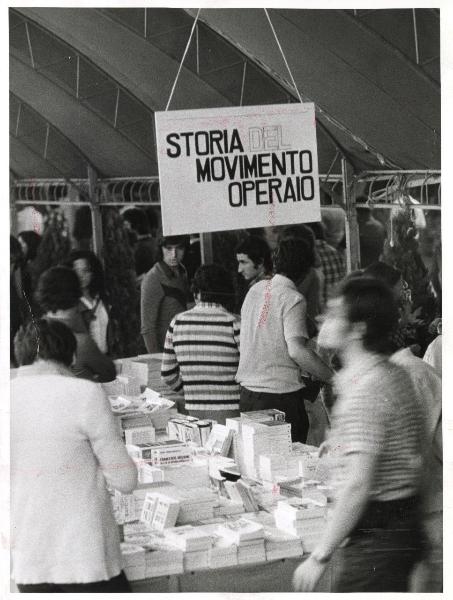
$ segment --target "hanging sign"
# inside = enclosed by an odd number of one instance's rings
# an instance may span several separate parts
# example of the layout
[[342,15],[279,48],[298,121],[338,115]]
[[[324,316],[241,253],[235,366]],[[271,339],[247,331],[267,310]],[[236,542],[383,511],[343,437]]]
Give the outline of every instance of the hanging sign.
[[162,215],[164,235],[176,235],[299,223],[320,220],[320,207],[317,150],[314,104],[293,104],[157,112],[155,116]]

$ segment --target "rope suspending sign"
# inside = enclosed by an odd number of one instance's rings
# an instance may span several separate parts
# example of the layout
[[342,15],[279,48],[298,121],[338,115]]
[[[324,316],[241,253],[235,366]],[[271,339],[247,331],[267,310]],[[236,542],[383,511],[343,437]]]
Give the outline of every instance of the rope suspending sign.
[[176,75],[170,94],[165,110],[166,111],[168,110],[178,81],[180,73],[192,39],[197,23],[201,9],[199,8],[193,23],[189,37]]

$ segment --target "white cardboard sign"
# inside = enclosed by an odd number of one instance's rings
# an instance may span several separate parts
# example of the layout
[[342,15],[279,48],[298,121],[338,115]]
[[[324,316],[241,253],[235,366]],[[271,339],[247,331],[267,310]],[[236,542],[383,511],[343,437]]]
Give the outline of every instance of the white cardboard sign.
[[156,112],[156,131],[163,226],[164,235],[198,233],[307,222],[320,220],[320,207],[315,115],[314,104],[290,104]]

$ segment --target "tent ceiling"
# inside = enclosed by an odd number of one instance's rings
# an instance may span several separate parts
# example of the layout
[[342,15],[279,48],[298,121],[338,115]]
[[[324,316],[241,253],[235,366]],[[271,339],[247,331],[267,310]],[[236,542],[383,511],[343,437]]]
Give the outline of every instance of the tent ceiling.
[[[301,94],[317,104],[319,118],[324,121],[333,135],[337,135],[336,123],[364,142],[372,149],[400,168],[440,168],[440,86],[417,65],[391,43],[360,20],[341,10],[293,10],[284,9],[268,11]],[[205,10],[201,12],[200,18],[266,68],[280,81],[288,82],[289,76],[263,10],[255,9],[234,10],[230,9]],[[393,23],[393,10],[372,12],[381,19],[386,19],[389,24]],[[439,48],[439,26],[431,32],[431,46]],[[432,11],[417,10],[419,24],[427,16],[432,19]],[[412,10],[402,11],[408,20],[412,19]]]
[[[87,163],[93,164],[100,175],[133,177],[157,174],[153,126],[154,111],[165,108],[193,22],[194,10],[141,8],[104,9],[62,8],[17,8],[10,11],[10,89],[17,101],[11,102],[11,170],[21,177],[45,177],[54,176],[79,177]],[[414,64],[412,31],[408,24],[413,11],[355,11],[271,10],[271,16],[302,95],[317,104],[319,163],[321,172],[327,172],[340,147],[359,169],[382,167],[377,154],[402,168],[439,168],[440,94],[436,76],[439,48],[439,17],[435,10],[417,10],[419,65]],[[298,100],[262,10],[244,9],[203,9],[172,100],[170,109],[290,102]],[[22,118],[20,136],[16,132],[17,113],[13,112],[19,101],[42,120],[43,129]],[[43,152],[43,130],[49,128],[47,155]],[[337,159],[331,172],[338,173],[341,167]]]

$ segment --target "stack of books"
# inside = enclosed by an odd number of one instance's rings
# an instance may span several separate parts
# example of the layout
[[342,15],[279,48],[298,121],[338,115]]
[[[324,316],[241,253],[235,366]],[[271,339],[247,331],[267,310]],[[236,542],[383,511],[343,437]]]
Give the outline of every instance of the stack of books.
[[155,435],[155,429],[150,415],[136,411],[128,411],[122,414],[115,415],[115,419],[117,423],[120,432],[122,436],[123,440],[125,440],[125,432],[133,429],[152,428]]
[[196,487],[209,487],[210,483],[208,469],[206,464],[202,465],[187,463],[180,463],[182,464],[169,465],[165,467],[165,480],[175,485],[176,487],[184,489],[190,489]]
[[244,420],[252,420],[256,422],[266,423],[273,420],[277,421],[284,422],[286,417],[284,412],[277,409],[265,409],[257,411],[240,412],[240,418]]
[[176,439],[183,442],[192,443],[197,446],[205,446],[209,438],[213,426],[216,422],[212,420],[200,420],[196,418],[185,415],[176,415],[167,422],[167,434],[170,439]]
[[213,541],[212,547],[208,551],[208,563],[210,568],[215,569],[238,565],[238,547],[234,544],[222,537],[214,533],[212,537]]
[[218,526],[216,530],[217,535],[239,546],[247,542],[255,541],[264,539],[264,529],[262,524],[243,517],[236,519],[230,519]]
[[278,528],[291,534],[295,535],[301,539],[304,552],[311,552],[324,532],[326,524],[326,508],[315,504],[315,503],[302,500],[298,498],[292,498],[287,500],[279,502],[277,508],[274,512],[275,523]]
[[242,502],[235,502],[223,496],[219,496],[217,500],[217,504],[214,508],[214,517],[230,516],[242,514],[244,511],[244,507]]
[[184,565],[183,560],[184,554],[182,550],[168,543],[164,536],[152,535],[145,546],[146,553],[145,556],[145,573],[147,578],[177,574],[182,574],[184,571]]
[[317,474],[319,462],[319,458],[318,454],[319,450],[318,448],[298,443],[299,444],[293,444],[292,448],[291,461],[293,469],[298,471],[297,475],[306,479],[317,479]]
[[261,563],[266,561],[265,545],[264,538],[254,540],[246,541],[238,546],[238,565]]
[[201,528],[188,525],[167,529],[164,533],[165,538],[167,542],[186,552],[200,551],[209,549],[212,544],[212,538]]
[[215,424],[212,428],[208,439],[204,445],[207,451],[213,454],[219,454],[223,456],[227,456],[229,452],[232,440],[232,433],[230,429],[224,425]]
[[123,525],[123,524],[135,521],[137,518],[136,503],[135,498],[133,494],[124,494],[116,490],[111,497],[115,519],[118,524]]
[[158,531],[162,531],[167,528],[174,527],[177,519],[180,508],[180,504],[178,500],[164,494],[156,492],[148,492],[146,495],[141,515],[140,520],[148,525],[149,527]]
[[252,421],[243,421],[241,429],[243,458],[244,458],[245,473],[248,477],[259,478],[259,456],[263,454],[289,455],[291,451],[291,424],[277,420],[264,423],[259,423]]
[[265,481],[269,482],[276,481],[281,476],[287,473],[288,467],[288,455],[278,454],[261,454],[258,458],[259,470],[260,478]]
[[141,463],[138,468],[138,479],[139,483],[144,484],[157,482],[161,482],[165,480],[165,474],[164,470],[158,467],[155,467],[146,463]]
[[126,576],[129,581],[140,580],[146,578],[146,570],[145,549],[139,545],[123,542],[121,545],[121,551],[123,563],[123,568]]
[[268,561],[286,558],[303,556],[302,542],[297,536],[284,531],[275,527],[265,525],[264,529],[264,533],[266,557]]
[[208,568],[209,564],[209,557],[208,552],[212,545],[212,538],[199,528],[187,524],[186,526],[173,528],[165,531],[165,536],[168,543],[172,544],[179,548],[184,552],[183,563],[185,571],[198,570]]
[[118,395],[123,395],[136,397],[140,396],[141,390],[140,382],[135,376],[131,375],[117,375],[116,380],[119,386],[122,386],[122,392]]
[[144,523],[140,521],[135,521],[130,523],[125,524],[123,528],[124,540],[128,542],[133,543],[140,545],[145,545],[140,541],[136,541],[135,537],[143,535],[150,536],[151,532],[148,526]]
[[217,495],[207,487],[198,487],[200,488],[181,489],[176,488],[176,497],[180,503],[180,511],[178,517],[177,523],[182,525],[196,521],[213,518],[214,514],[214,508],[218,502]]
[[155,428],[151,425],[145,425],[147,426],[129,427],[124,430],[124,437],[126,445],[131,445],[151,443],[155,442]]
[[259,508],[254,492],[254,487],[250,484],[241,479],[235,482],[231,482],[225,481],[224,484],[225,490],[230,500],[235,503],[243,505],[245,512],[256,512]]
[[127,445],[127,450],[132,459],[138,463],[145,462],[154,466],[162,466],[179,463],[190,462],[192,454],[189,446],[185,443],[174,440],[167,440],[163,441],[151,443]]
[[306,498],[316,502],[323,506],[327,505],[327,496],[325,492],[325,486],[321,485],[320,481],[307,479],[300,477],[289,480],[283,480],[279,482],[280,490],[283,496],[291,497]]

